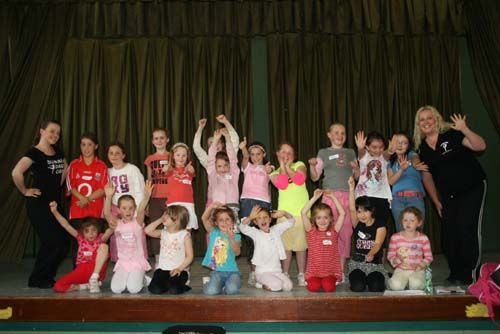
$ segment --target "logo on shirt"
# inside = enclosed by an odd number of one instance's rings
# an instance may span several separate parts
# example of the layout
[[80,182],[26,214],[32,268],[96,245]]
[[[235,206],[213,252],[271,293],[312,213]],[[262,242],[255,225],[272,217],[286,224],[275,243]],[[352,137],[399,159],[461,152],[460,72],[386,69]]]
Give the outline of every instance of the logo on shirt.
[[95,173],[95,177],[96,181],[100,181],[101,177],[101,173]]
[[448,154],[447,153],[452,151],[452,149],[448,149],[449,142],[447,141],[446,141],[442,143],[441,142],[440,146],[443,150],[442,155]]

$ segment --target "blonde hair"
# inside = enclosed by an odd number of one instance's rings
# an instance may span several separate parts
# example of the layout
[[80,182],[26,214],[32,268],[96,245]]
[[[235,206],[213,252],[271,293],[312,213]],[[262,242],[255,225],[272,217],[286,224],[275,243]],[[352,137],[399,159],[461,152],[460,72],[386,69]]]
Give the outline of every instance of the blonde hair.
[[436,121],[436,127],[439,133],[443,133],[450,128],[450,123],[444,121],[441,115],[435,107],[430,105],[421,106],[417,111],[415,116],[414,133],[413,137],[414,141],[415,149],[418,150],[420,146],[422,141],[425,137],[422,133],[419,125],[419,121],[420,113],[424,111],[431,111],[433,117]]

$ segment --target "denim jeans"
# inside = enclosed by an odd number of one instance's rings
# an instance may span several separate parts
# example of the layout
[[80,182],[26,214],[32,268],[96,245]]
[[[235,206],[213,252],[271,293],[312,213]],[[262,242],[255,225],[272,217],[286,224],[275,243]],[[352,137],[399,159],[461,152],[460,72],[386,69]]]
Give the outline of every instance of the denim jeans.
[[[403,210],[408,207],[413,206],[417,208],[422,212],[422,216],[425,222],[425,207],[424,198],[420,197],[408,197],[394,196],[391,204],[392,214],[394,219],[396,231],[399,232],[402,230],[402,226],[400,223],[400,215]],[[423,231],[423,225],[422,228]]]
[[241,276],[240,272],[228,272],[212,271],[210,274],[210,281],[203,285],[203,290],[204,294],[211,295],[216,295],[224,293],[228,295],[238,294],[241,287]]
[[248,217],[253,207],[257,205],[263,208],[270,210],[272,209],[272,207],[270,203],[264,201],[253,199],[245,198],[240,200],[240,217],[243,218]]

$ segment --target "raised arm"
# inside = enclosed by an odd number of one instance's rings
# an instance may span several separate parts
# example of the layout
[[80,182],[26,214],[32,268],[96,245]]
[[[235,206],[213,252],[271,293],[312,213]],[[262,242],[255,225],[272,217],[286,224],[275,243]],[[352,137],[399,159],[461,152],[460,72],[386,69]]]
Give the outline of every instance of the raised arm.
[[147,180],[144,184],[144,191],[142,199],[138,207],[137,212],[137,223],[142,226],[144,222],[145,216],[145,211],[152,193],[153,189],[153,184],[151,180]]
[[103,212],[106,220],[111,228],[116,228],[117,222],[116,218],[112,215],[111,208],[112,202],[112,198],[115,192],[115,188],[113,184],[111,182],[107,184],[106,184],[104,188],[106,198],[105,199]]
[[149,236],[155,238],[160,238],[161,236],[161,230],[156,229],[163,223],[164,219],[163,215],[162,217],[161,217],[150,223],[144,228],[144,232]]
[[341,230],[345,220],[345,217],[346,213],[343,207],[336,197],[333,191],[329,191],[325,193],[325,195],[332,199],[333,202],[336,208],[338,213],[338,217],[334,227],[335,227],[336,232],[339,232]]
[[201,146],[201,139],[203,131],[206,125],[207,119],[203,118],[199,120],[198,124],[198,128],[195,134],[193,141],[193,151],[198,159],[201,165],[206,169],[207,167],[207,162],[208,158],[207,153]]
[[349,189],[349,204],[350,216],[353,227],[355,229],[359,221],[357,217],[357,212],[355,204],[355,182],[353,177],[350,177],[348,181]]
[[211,233],[214,228],[211,218],[212,211],[216,208],[221,206],[223,205],[219,202],[214,202],[209,206],[207,207],[201,217],[204,227],[208,234]]
[[358,155],[358,159],[361,159],[365,154],[365,150],[366,142],[367,138],[362,130],[360,132],[359,130],[355,136],[355,142],[357,147]]
[[463,145],[474,151],[482,151],[486,149],[486,143],[483,138],[468,128],[466,121],[466,117],[459,114],[454,114],[450,117],[453,123],[450,127],[463,133],[464,137],[465,136],[462,142]]
[[237,154],[239,146],[239,136],[233,126],[226,117],[226,116],[221,114],[216,117],[217,121],[223,124],[228,131],[229,137],[230,137],[228,141],[226,141],[226,144],[230,142],[232,147],[233,147],[235,154]]
[[77,238],[78,232],[75,228],[72,227],[69,223],[60,213],[57,209],[58,205],[56,201],[49,202],[50,210],[56,219],[59,223],[69,234],[75,238]]
[[249,153],[247,149],[247,138],[245,137],[243,137],[243,141],[239,144],[239,147],[242,153],[242,157],[241,166],[242,170],[244,170],[247,168],[249,160]]
[[406,156],[402,156],[404,157],[399,157],[398,160],[399,168],[397,172],[393,172],[392,168],[388,168],[387,172],[388,174],[388,180],[390,185],[394,185],[401,177],[404,173],[410,166],[410,164]]
[[301,215],[304,227],[306,232],[309,232],[312,228],[312,227],[308,214],[311,208],[314,204],[323,194],[323,190],[317,188],[314,192],[313,196],[305,205],[302,209],[301,211]]
[[309,173],[312,181],[315,182],[319,179],[323,171],[323,163],[322,159],[318,157],[313,157],[315,158],[311,158],[308,160],[309,166]]

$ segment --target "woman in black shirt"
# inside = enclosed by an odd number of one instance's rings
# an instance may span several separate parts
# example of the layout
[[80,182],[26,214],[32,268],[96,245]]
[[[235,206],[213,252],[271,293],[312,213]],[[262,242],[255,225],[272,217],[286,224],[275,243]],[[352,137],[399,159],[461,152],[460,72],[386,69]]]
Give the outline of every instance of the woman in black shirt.
[[428,165],[430,171],[422,173],[423,182],[429,195],[436,207],[439,215],[442,219],[442,247],[448,262],[450,273],[448,281],[455,283],[463,283],[468,284],[475,280],[476,271],[480,264],[481,226],[486,188],[486,175],[474,155],[474,151],[482,151],[487,147],[483,138],[468,128],[466,122],[466,117],[455,114],[451,117],[452,123],[445,122],[437,110],[431,106],[424,106],[417,111],[415,119],[414,140],[420,156],[421,161]]

